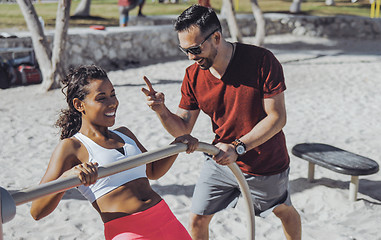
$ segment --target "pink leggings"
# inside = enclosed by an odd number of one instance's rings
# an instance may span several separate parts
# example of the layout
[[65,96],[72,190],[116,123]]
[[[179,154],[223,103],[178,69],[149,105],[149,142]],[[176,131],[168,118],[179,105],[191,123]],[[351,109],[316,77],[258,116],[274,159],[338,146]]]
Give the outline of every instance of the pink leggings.
[[163,200],[154,206],[142,212],[135,213],[127,216],[115,219],[104,224],[105,230],[105,236],[106,240],[131,240],[135,239],[144,240],[191,240],[191,238],[187,231],[174,215],[164,200]]

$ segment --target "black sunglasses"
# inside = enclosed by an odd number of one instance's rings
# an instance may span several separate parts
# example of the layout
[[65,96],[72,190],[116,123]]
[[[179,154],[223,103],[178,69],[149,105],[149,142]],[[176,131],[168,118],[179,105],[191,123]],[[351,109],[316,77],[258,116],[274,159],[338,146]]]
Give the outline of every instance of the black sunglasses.
[[201,48],[202,44],[210,38],[215,32],[219,30],[219,28],[216,29],[207,36],[199,45],[187,48],[183,48],[179,45],[180,50],[187,55],[189,54],[187,53],[190,53],[194,55],[197,55],[201,53],[202,52]]

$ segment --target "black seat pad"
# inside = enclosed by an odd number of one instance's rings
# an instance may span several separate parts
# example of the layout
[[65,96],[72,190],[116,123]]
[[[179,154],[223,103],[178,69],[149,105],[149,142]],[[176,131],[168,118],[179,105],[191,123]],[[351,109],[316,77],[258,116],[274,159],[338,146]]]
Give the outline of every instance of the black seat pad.
[[292,149],[292,153],[296,156],[303,159],[336,172],[349,175],[355,175],[355,176],[372,174],[378,172],[379,168],[378,163],[371,159],[346,151],[326,144],[316,143],[303,143],[295,145]]

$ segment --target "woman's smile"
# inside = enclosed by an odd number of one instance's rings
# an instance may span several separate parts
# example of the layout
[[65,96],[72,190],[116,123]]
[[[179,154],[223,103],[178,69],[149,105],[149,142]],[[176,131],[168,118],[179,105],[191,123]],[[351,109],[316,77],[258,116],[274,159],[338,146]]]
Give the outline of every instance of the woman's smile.
[[112,111],[112,112],[105,113],[106,116],[109,117],[115,117],[116,113],[116,111]]

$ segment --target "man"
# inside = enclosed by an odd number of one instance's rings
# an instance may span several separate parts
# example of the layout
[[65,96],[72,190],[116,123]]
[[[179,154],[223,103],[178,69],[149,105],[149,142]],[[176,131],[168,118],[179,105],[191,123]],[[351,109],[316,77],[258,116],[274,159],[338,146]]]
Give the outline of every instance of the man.
[[181,89],[182,97],[176,114],[169,111],[164,103],[164,94],[155,92],[147,78],[144,78],[149,89],[141,89],[147,96],[148,104],[157,114],[167,131],[175,137],[191,132],[201,110],[211,117],[215,138],[213,142],[221,151],[217,156],[207,156],[193,195],[191,212],[190,232],[194,240],[209,238],[209,223],[216,212],[235,205],[240,192],[234,177],[226,165],[236,162],[244,173],[251,189],[256,215],[265,216],[272,211],[281,221],[287,239],[301,239],[301,223],[299,215],[291,203],[288,187],[289,159],[282,129],[286,122],[286,114],[284,96],[285,87],[282,67],[270,51],[251,45],[227,42],[222,36],[220,23],[213,9],[193,5],[182,13],[175,22],[175,29],[178,33],[180,48],[195,63],[187,68]]

